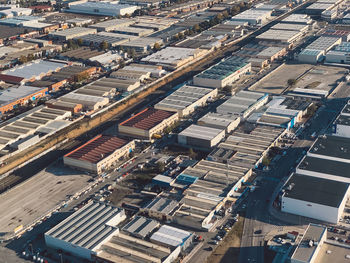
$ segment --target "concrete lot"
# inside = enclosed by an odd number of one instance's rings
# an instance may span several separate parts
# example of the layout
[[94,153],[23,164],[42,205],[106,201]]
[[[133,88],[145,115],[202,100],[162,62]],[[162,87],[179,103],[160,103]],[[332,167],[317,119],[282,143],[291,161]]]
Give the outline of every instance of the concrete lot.
[[0,234],[4,234],[8,232],[12,232],[17,226],[30,224],[39,217],[43,215],[62,201],[66,199],[66,195],[72,195],[88,184],[87,182],[91,177],[83,173],[61,166],[50,166],[23,183],[0,196]]
[[302,88],[315,89],[329,91],[335,87],[338,80],[339,80],[347,73],[347,69],[338,67],[335,67],[319,65],[316,66],[298,80],[294,88]]
[[249,90],[267,93],[276,94],[281,94],[288,85],[288,79],[296,79],[309,70],[313,67],[312,65],[302,64],[284,64],[267,76],[250,87]]

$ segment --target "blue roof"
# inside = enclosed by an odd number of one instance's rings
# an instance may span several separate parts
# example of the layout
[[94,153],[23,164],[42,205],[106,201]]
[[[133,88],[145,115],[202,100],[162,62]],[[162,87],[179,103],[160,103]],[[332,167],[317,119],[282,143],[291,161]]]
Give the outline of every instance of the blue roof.
[[198,179],[198,177],[192,176],[185,174],[181,174],[177,177],[177,181],[181,182],[182,183],[188,184],[192,184],[196,182]]

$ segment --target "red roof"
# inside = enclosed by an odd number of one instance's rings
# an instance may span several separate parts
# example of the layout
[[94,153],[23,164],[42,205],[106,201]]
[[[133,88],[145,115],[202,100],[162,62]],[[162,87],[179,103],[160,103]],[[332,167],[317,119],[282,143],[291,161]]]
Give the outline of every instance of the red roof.
[[2,74],[0,74],[0,80],[1,80],[8,83],[17,84],[21,83],[21,82],[24,78],[19,77],[10,75]]
[[86,161],[93,163],[97,163],[112,153],[119,148],[120,148],[129,143],[129,141],[113,136],[99,135],[94,138],[71,152],[65,155],[65,157]]
[[138,128],[144,130],[149,130],[154,127],[160,123],[164,120],[170,117],[175,114],[175,113],[167,111],[154,109],[155,108],[146,108],[146,109],[142,111],[123,122],[118,125],[123,126],[125,126]]

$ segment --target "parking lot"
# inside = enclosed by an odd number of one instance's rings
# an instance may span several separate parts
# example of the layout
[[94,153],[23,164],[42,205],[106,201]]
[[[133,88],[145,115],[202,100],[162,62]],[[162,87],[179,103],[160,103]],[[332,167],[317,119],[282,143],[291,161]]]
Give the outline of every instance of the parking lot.
[[0,219],[0,232],[6,233],[13,232],[15,228],[21,225],[25,226],[31,223],[64,200],[65,200],[67,195],[73,195],[78,191],[88,184],[88,180],[92,177],[83,173],[61,166],[49,166],[48,168],[41,171],[35,176],[0,196],[0,214],[2,215]]

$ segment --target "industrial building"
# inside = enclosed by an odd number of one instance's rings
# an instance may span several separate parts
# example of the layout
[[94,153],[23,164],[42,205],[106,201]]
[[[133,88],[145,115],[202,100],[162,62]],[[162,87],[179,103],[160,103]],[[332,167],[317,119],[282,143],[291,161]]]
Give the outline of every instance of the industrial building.
[[156,136],[160,136],[166,128],[174,124],[178,121],[178,113],[171,112],[152,108],[147,108],[119,124],[118,127],[119,133],[133,137],[141,138],[149,140]]
[[73,92],[71,92],[67,94],[58,98],[57,100],[61,102],[77,104],[81,104],[82,106],[83,111],[95,111],[106,106],[109,102],[109,98],[107,97],[101,97],[93,95],[89,95]]
[[297,174],[293,174],[285,184],[284,191],[281,197],[281,211],[306,217],[312,218],[330,223],[337,224],[344,210],[349,193],[349,184],[342,182],[310,176]]
[[123,68],[123,69],[131,71],[136,71],[140,72],[141,71],[146,73],[150,73],[152,78],[153,77],[158,78],[165,74],[166,72],[161,66],[151,65],[141,64],[131,63]]
[[308,263],[317,262],[318,255],[322,247],[327,246],[323,243],[327,240],[327,230],[326,226],[317,225],[313,224],[309,224],[300,242],[293,253],[290,260],[291,263]]
[[304,14],[292,14],[286,17],[287,18],[282,19],[280,23],[291,24],[300,24],[309,25],[313,23],[313,20],[308,16]]
[[12,87],[0,92],[0,110],[1,114],[3,114],[9,111],[11,111],[20,106],[27,105],[30,101],[34,101],[40,98],[48,95],[48,88],[46,87],[41,88],[37,87],[25,86],[20,86],[16,87]]
[[239,116],[244,119],[248,117],[252,112],[267,103],[268,99],[268,94],[259,93],[259,92],[244,91],[240,91],[216,108],[217,113],[224,114],[235,115]]
[[305,49],[300,52],[298,56],[298,60],[299,62],[315,64],[323,59],[326,54],[330,49],[336,45],[338,45],[341,43],[342,39],[341,37],[329,36],[321,36],[313,42],[306,47]]
[[201,57],[207,53],[207,50],[197,49],[184,48],[174,47],[167,47],[163,49],[146,57],[141,60],[147,63],[159,65],[169,69],[174,70],[189,63],[195,59]]
[[246,58],[238,57],[234,56],[225,60],[224,60],[204,71],[193,77],[193,81],[194,85],[203,86],[203,87],[222,88],[232,83],[237,80],[242,76],[247,73],[251,71],[251,63],[248,62]]
[[92,28],[80,27],[76,27],[68,29],[67,29],[60,31],[53,32],[49,34],[49,37],[60,40],[66,41],[70,39],[77,38],[90,34],[94,34],[97,33],[97,30]]
[[129,41],[121,44],[120,47],[126,49],[126,50],[131,49],[135,50],[138,53],[146,53],[154,49],[155,44],[163,45],[163,41],[161,38],[149,37],[141,37],[139,38],[132,39]]
[[29,63],[11,68],[12,69],[2,71],[0,75],[0,80],[8,83],[15,84],[22,84],[40,79],[45,76],[54,72],[58,71],[64,67],[68,66],[67,64],[63,63],[46,60],[37,60]]
[[93,256],[96,256],[98,251],[103,243],[105,243],[112,238],[112,236],[119,232],[117,225],[127,218],[123,209],[101,203],[91,201],[60,223],[45,233],[44,237],[46,245],[55,249],[59,249],[83,259],[92,260]]
[[299,31],[283,30],[279,30],[269,29],[269,30],[257,36],[256,39],[260,40],[271,41],[288,45],[292,45],[295,42],[301,39],[303,35],[303,33]]
[[132,235],[133,236],[140,238],[145,238],[154,230],[159,227],[160,223],[158,221],[144,217],[140,216],[137,216],[124,226],[122,230]]
[[172,220],[172,218],[173,214],[178,207],[180,205],[174,200],[169,199],[162,197],[157,197],[140,209],[141,212],[150,217],[160,220]]
[[326,179],[348,183],[350,183],[350,176],[344,171],[348,171],[350,168],[350,163],[320,158],[315,157],[305,156],[299,164],[296,169],[296,173],[314,177]]
[[224,129],[226,133],[229,133],[236,129],[240,123],[240,117],[236,115],[223,114],[217,113],[208,113],[205,115],[197,121],[197,124],[203,126],[215,128],[220,129]]
[[139,7],[132,5],[124,5],[120,4],[117,2],[84,2],[86,3],[70,4],[69,9],[64,10],[67,12],[75,13],[92,15],[105,16],[110,16],[114,17],[127,15],[128,14],[130,15],[134,13]]
[[136,22],[132,19],[111,19],[113,20],[109,20],[98,23],[91,25],[89,25],[89,28],[93,28],[97,30],[98,32],[102,31],[109,32],[117,29],[121,27],[129,26],[135,23]]
[[153,33],[155,31],[152,29],[141,28],[137,27],[126,26],[122,27],[119,27],[112,31],[119,34],[131,35],[134,36],[143,37],[147,36]]
[[341,112],[333,123],[334,127],[333,133],[338,136],[350,138],[350,107],[349,100],[348,102],[343,108]]
[[193,147],[206,149],[210,149],[216,145],[224,138],[225,138],[225,129],[220,129],[196,125],[193,124],[178,134],[178,143],[189,147]]
[[157,109],[169,111],[173,112],[177,112],[179,117],[182,118],[190,114],[195,111],[197,107],[200,107],[206,105],[207,101],[212,99],[216,97],[218,90],[216,89],[198,87],[194,86],[184,85],[171,94],[161,101],[154,106]]
[[305,33],[308,31],[309,27],[309,25],[301,24],[283,23],[279,23],[275,25],[270,28],[274,30],[278,30],[295,31]]
[[250,25],[254,25],[253,26],[257,25],[261,25],[265,24],[268,20],[270,17],[271,19],[272,10],[261,10],[251,8],[236,15],[231,18],[231,21],[236,22],[246,22]]
[[330,63],[349,64],[350,62],[350,42],[344,42],[334,48],[334,50],[329,50],[331,51],[327,52],[325,61]]
[[130,92],[134,90],[139,87],[140,87],[141,84],[139,80],[130,78],[129,79],[121,78],[122,77],[117,78],[119,74],[115,74],[116,77],[107,77],[99,79],[94,82],[93,82],[86,86],[85,87],[90,89],[94,89],[106,91],[109,91],[111,95],[117,91],[122,92]]
[[94,138],[90,140],[86,143],[69,153],[64,156],[63,160],[65,165],[97,174],[100,174],[106,171],[115,164],[122,158],[125,158],[135,147],[135,142],[119,138],[115,136],[99,135]]
[[[177,259],[181,251],[187,248],[192,243],[194,235],[191,233],[178,228],[163,225],[158,229],[159,222],[142,217],[136,217],[126,225],[123,230],[118,232],[109,240],[102,245],[94,258],[98,262],[111,262],[116,263],[125,262],[134,263],[144,262],[163,263],[161,262],[172,263]],[[143,236],[151,237],[148,239]]]
[[107,43],[109,47],[116,47],[124,43],[129,41],[128,36],[123,37],[125,36],[119,34],[108,32],[100,32],[96,34],[86,34],[83,36],[78,37],[74,38],[76,40],[81,39],[83,43],[83,45],[89,46],[100,47],[101,43],[105,42],[106,43]]

